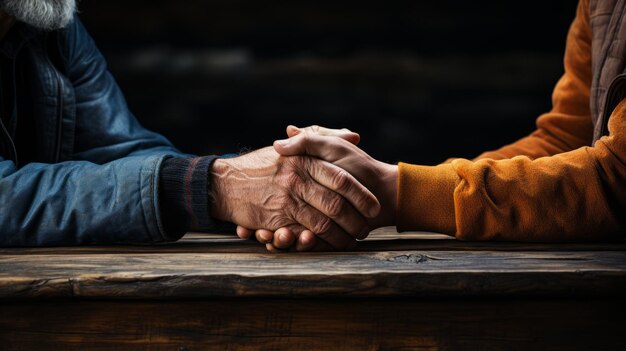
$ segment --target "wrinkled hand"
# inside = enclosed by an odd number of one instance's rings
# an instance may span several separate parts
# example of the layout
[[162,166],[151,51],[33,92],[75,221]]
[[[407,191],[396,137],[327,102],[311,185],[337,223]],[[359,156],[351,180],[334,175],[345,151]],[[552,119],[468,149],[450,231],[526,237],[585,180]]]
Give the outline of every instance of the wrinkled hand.
[[[216,160],[211,170],[211,182],[214,202],[211,207],[211,215],[219,220],[229,221],[246,228],[264,228],[271,230],[286,231],[305,234],[303,238],[297,242],[295,248],[299,250],[321,249],[325,250],[349,248],[355,244],[355,240],[365,237],[370,230],[366,218],[378,216],[380,209],[380,204],[374,195],[347,172],[332,164],[315,158],[303,156],[282,157],[271,146],[238,157]],[[317,239],[307,241],[307,237]]]
[[[379,215],[366,221],[370,229],[395,224],[397,176],[397,166],[388,164],[375,160],[355,145],[359,140],[358,136],[346,137],[350,132],[346,130],[334,130],[314,126],[301,129],[291,126],[287,128],[288,139],[274,142],[275,150],[283,155],[310,155],[332,163],[351,173],[356,179],[371,190],[381,203],[382,208]],[[255,233],[258,241],[265,243],[269,250],[286,249],[295,242],[297,246],[314,249],[324,249],[324,247],[316,244],[318,237],[310,231],[300,231],[296,228],[282,228],[275,232],[267,228],[253,231],[240,227],[238,233],[240,237],[248,237]],[[306,242],[307,246],[300,243]]]

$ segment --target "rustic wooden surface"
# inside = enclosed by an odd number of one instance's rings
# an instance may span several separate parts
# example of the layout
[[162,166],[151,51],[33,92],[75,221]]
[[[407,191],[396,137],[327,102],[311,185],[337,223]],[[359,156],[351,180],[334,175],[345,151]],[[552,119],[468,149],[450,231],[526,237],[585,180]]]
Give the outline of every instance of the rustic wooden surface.
[[[432,250],[455,251],[503,251],[507,252],[516,251],[626,251],[626,242],[595,242],[561,243],[557,244],[549,243],[509,242],[474,242],[460,241],[446,235],[423,232],[415,232],[397,233],[394,228],[388,227],[373,231],[366,240],[360,242],[354,251],[358,252],[369,251],[377,251],[417,250],[426,251]],[[117,246],[93,246],[26,248],[0,248],[0,255],[7,254],[15,255],[28,254],[86,254],[123,253],[169,252],[192,253],[267,253],[264,246],[252,240],[241,240],[233,234],[223,234],[189,233],[176,243],[156,246],[152,245]]]
[[624,242],[548,244],[534,243],[470,243],[428,233],[399,233],[387,228],[375,232],[353,252],[268,254],[259,243],[239,240],[231,235],[190,234],[177,243],[155,246],[70,247],[48,248],[0,248],[0,350],[169,350],[188,351],[214,349],[227,350],[626,350],[626,321],[626,246]]
[[[486,243],[463,243],[440,236],[421,233],[401,235],[386,229],[374,233],[370,239],[362,243],[362,251],[334,253],[297,253],[275,254],[266,253],[260,244],[229,237],[191,235],[181,242],[157,247],[116,247],[13,249],[0,249],[0,298],[27,299],[47,297],[85,298],[154,299],[244,297],[386,297],[409,296],[576,296],[601,295],[622,296],[626,291],[626,252],[624,243],[550,245],[546,244]],[[386,250],[373,251],[376,246]]]

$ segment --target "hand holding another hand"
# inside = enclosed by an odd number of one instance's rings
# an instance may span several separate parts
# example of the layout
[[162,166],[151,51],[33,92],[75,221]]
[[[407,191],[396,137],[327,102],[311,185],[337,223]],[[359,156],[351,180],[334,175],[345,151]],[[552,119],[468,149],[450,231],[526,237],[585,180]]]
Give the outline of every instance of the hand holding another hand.
[[[365,237],[370,230],[366,218],[378,216],[380,205],[375,196],[351,175],[339,167],[319,159],[305,156],[283,157],[270,146],[238,157],[216,160],[211,171],[211,182],[214,202],[211,208],[211,214],[214,218],[235,223],[244,227],[283,231],[303,233],[303,238],[294,244],[297,250],[318,250],[345,249],[354,245],[356,240]],[[288,238],[287,244],[292,245],[295,241]]]
[[[283,156],[308,155],[333,164],[348,172],[369,189],[380,202],[381,210],[377,216],[367,219],[367,227],[371,230],[376,228],[395,224],[397,176],[397,166],[384,163],[374,159],[355,145],[359,140],[358,134],[343,130],[328,129],[315,126],[302,129],[291,126],[287,128],[288,139],[276,141],[274,145],[275,150]],[[269,250],[289,248],[294,241],[298,250],[325,250],[327,246],[316,244],[318,239],[322,239],[315,230],[301,230],[295,227],[287,227],[281,228],[275,232],[269,228],[259,229],[254,232],[243,227],[238,227],[238,235],[244,238],[249,237],[254,233],[259,241],[266,244]],[[332,246],[337,250],[342,247]],[[357,239],[364,239],[363,235]]]

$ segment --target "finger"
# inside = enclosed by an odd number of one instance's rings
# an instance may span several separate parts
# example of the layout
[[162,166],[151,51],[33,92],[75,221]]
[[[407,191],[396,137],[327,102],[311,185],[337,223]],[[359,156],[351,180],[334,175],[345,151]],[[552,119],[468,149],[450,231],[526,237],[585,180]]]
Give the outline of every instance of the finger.
[[249,239],[254,233],[254,231],[243,227],[241,226],[237,226],[236,231],[237,235],[242,239]]
[[296,251],[302,252],[305,251],[328,251],[328,244],[323,241],[324,240],[319,240],[315,234],[309,230],[304,230],[299,236],[296,245]]
[[265,243],[266,249],[267,251],[273,253],[283,253],[290,252],[290,250],[288,249],[280,249],[273,246],[272,243],[267,243],[266,245]]
[[286,128],[286,132],[288,137],[292,137],[301,133],[302,131],[302,129],[292,125],[290,125]]
[[[287,228],[281,228],[289,231],[291,235],[293,235],[295,240],[297,236],[297,241],[290,248],[295,250],[299,252],[314,251],[332,251],[333,249],[329,244],[322,240],[317,238],[317,236],[311,231],[300,226],[297,230],[301,230],[301,234],[296,234],[293,229]],[[281,250],[271,243],[267,243],[266,247],[270,251],[274,252],[283,251]]]
[[[302,232],[308,231],[306,228],[299,224],[294,224],[280,228],[275,231],[260,229],[255,232],[257,241],[274,246],[277,249],[282,249],[291,248],[295,250],[296,245]],[[309,238],[304,238],[305,243],[312,240]]]
[[258,242],[265,244],[271,243],[274,239],[274,232],[269,230],[261,229],[255,231],[255,236]]
[[[366,220],[362,215],[358,213],[354,206],[338,193],[329,189],[316,181],[310,181],[302,183],[294,189],[301,199],[319,211],[327,217],[331,219],[346,232],[355,238],[360,239],[365,238],[370,231]],[[314,230],[313,230],[314,233],[320,233]]]
[[302,203],[300,207],[299,205],[293,214],[294,220],[307,228],[312,232],[316,234],[318,238],[324,241],[330,246],[329,249],[339,250],[343,250],[349,247],[356,240],[328,217],[313,207],[306,203]]
[[[310,158],[306,164],[307,170],[310,176],[318,183],[324,187],[340,195],[345,199],[363,216],[367,218],[375,218],[380,212],[381,206],[377,198],[372,194],[370,190],[357,181],[351,174],[339,167],[319,159]],[[332,199],[326,199],[327,203],[326,207],[329,211],[338,210],[332,208],[334,202],[339,200]]]
[[273,143],[275,151],[284,156],[307,155],[319,158],[329,162],[334,162],[348,155],[351,150],[347,147],[351,144],[347,144],[341,139],[324,136],[309,132],[304,132],[287,139],[277,140]]
[[297,238],[295,234],[291,230],[287,228],[278,228],[274,233],[272,244],[275,248],[280,249],[289,249],[295,242]]
[[346,128],[339,129],[335,129],[327,128],[315,125],[303,128],[299,128],[295,126],[291,125],[287,127],[287,134],[290,138],[299,134],[304,133],[314,133],[321,136],[333,136],[341,138],[357,146],[360,141],[360,134],[353,132]]
[[[299,239],[300,233],[308,230],[305,227],[299,224],[292,224],[285,227],[280,228],[275,231],[268,230],[264,229],[260,229],[255,232],[256,239],[260,242],[266,244],[268,243],[274,245],[275,240],[279,240],[277,236],[278,232],[287,237],[280,239],[284,242],[290,242],[291,244],[287,246],[294,246],[295,242]],[[279,244],[277,248],[280,248],[286,244]]]

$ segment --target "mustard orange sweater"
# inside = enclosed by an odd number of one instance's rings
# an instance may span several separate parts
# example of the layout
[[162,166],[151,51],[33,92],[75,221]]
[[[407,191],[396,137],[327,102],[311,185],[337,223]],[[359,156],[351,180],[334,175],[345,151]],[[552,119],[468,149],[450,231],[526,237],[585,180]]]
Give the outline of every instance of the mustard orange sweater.
[[398,230],[425,230],[445,233],[467,240],[518,240],[537,241],[596,240],[609,237],[624,236],[626,213],[626,102],[619,103],[609,120],[609,135],[602,138],[590,147],[593,129],[590,110],[591,60],[591,36],[588,0],[582,0],[568,35],[564,62],[565,72],[553,91],[553,109],[536,120],[537,130],[530,135],[498,150],[484,153],[474,160],[457,159],[437,166],[422,166],[399,163],[397,223]]

